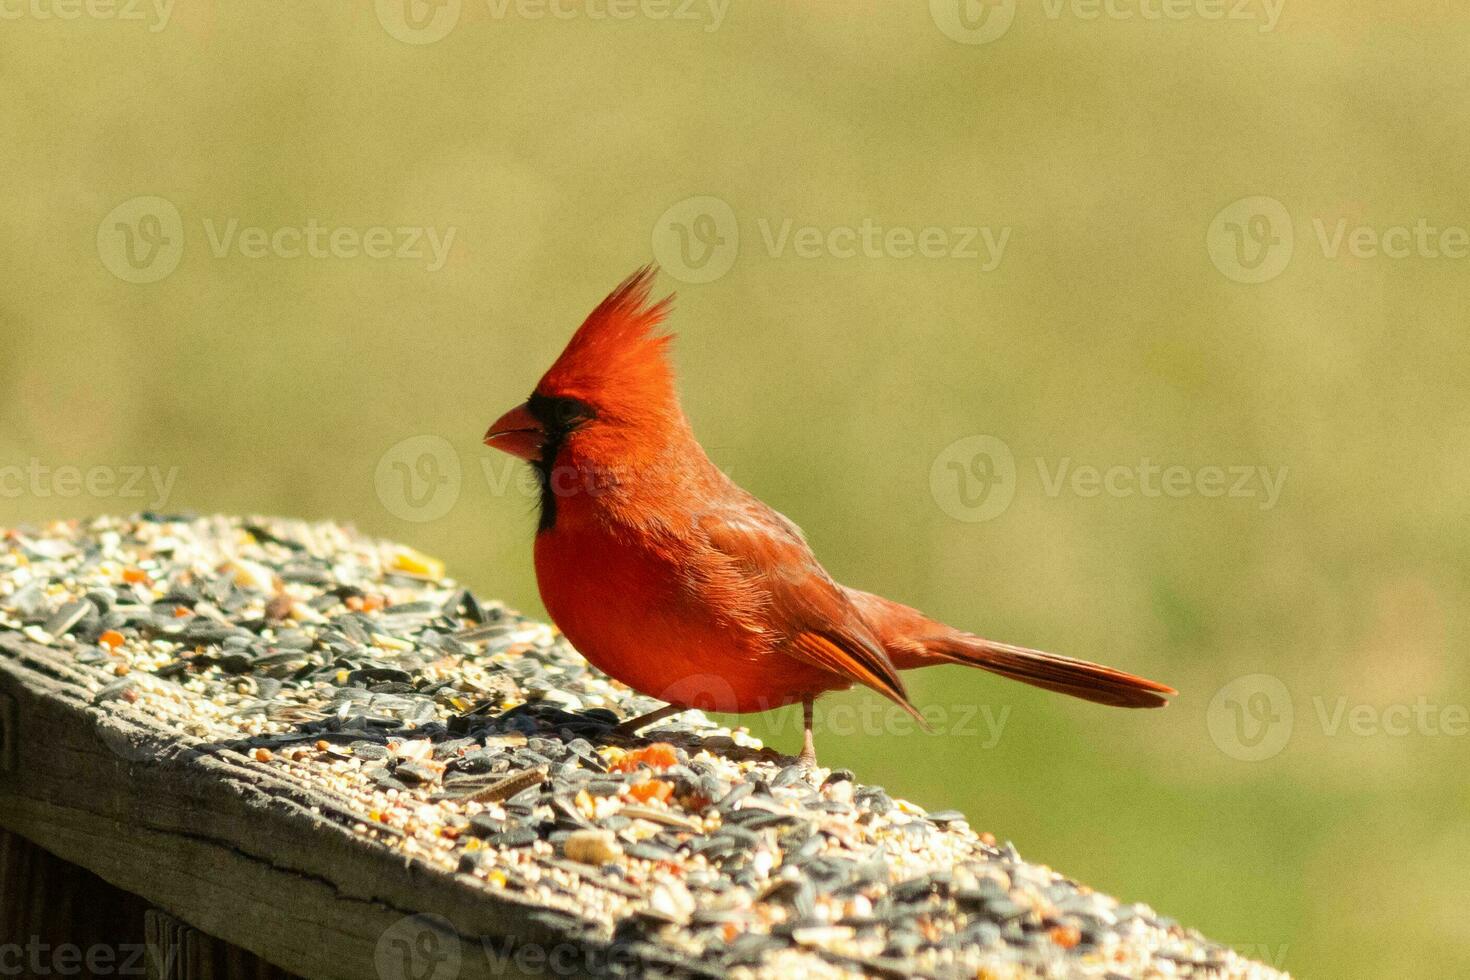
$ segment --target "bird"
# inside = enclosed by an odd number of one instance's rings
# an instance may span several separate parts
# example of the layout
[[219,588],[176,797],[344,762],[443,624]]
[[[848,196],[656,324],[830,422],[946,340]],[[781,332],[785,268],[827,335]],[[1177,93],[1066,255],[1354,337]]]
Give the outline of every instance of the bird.
[[819,695],[860,685],[870,688],[922,721],[899,672],[943,664],[964,665],[1099,704],[1131,708],[1160,707],[1178,692],[1169,686],[1096,663],[999,642],[944,624],[894,600],[838,584],[819,562],[798,526],[732,481],[704,452],[683,412],[670,359],[673,336],[663,328],[675,298],[650,299],[658,270],[649,264],[625,279],[588,315],[527,399],[498,418],[485,433],[484,444],[528,462],[537,474],[539,518],[534,543],[534,567],[544,608],[569,643],[602,673],[665,705],[617,726],[630,735],[685,709],[748,714],[800,703],[804,720],[800,765],[815,769],[814,704]]

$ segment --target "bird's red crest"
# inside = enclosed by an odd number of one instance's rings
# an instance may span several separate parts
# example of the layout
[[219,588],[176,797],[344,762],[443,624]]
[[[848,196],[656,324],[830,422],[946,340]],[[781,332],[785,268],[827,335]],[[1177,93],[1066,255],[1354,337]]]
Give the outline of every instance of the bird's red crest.
[[677,398],[667,350],[673,336],[657,331],[672,305],[673,295],[650,303],[650,291],[657,272],[653,266],[645,266],[626,279],[590,313],[551,368],[546,372],[536,390],[545,395],[577,397],[605,411],[633,410],[639,407],[663,409]]

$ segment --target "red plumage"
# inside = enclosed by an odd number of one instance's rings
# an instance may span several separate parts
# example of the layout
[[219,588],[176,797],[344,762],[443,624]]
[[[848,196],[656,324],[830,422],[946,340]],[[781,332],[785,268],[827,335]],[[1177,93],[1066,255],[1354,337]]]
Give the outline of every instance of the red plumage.
[[[682,412],[667,355],[671,336],[659,332],[672,298],[650,304],[653,269],[644,268],[623,283],[589,315],[526,403],[508,412],[487,432],[486,443],[531,461],[542,481],[541,524],[534,547],[538,584],[548,612],[574,646],[598,668],[643,693],[682,707],[748,713],[800,702],[808,708],[820,693],[863,683],[913,712],[898,671],[941,663],[964,663],[1043,688],[1110,705],[1145,707],[1163,705],[1172,688],[1100,665],[993,642],[939,623],[901,604],[836,584],[822,567],[794,524],[730,481],[705,455]],[[813,762],[809,729],[804,757]]]

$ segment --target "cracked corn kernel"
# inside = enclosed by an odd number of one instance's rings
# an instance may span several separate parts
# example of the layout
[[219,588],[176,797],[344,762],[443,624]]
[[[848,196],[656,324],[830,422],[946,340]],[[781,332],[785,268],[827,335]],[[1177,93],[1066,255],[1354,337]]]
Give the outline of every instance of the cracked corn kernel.
[[407,547],[401,546],[395,549],[390,567],[394,570],[411,575],[437,580],[444,578],[445,568],[442,561]]
[[655,799],[661,802],[666,802],[672,794],[673,785],[662,780],[651,779],[644,782],[636,784],[628,788],[626,792],[629,797],[640,802],[648,802]]
[[610,766],[610,770],[616,772],[629,772],[644,766],[660,770],[668,768],[678,763],[677,755],[673,746],[666,743],[655,743],[649,746],[629,752]]
[[1074,926],[1068,925],[1056,925],[1049,930],[1049,936],[1053,944],[1065,949],[1071,949],[1078,945],[1081,940],[1080,930]]

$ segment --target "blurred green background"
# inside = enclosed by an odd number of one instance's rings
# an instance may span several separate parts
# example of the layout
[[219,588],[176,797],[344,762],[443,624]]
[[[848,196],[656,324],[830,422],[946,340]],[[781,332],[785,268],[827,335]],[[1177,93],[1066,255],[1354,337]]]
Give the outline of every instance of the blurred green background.
[[[1175,684],[1184,694],[1165,712],[1113,712],[953,667],[911,677],[916,702],[950,712],[936,735],[818,732],[822,758],[932,808],[955,806],[1026,854],[1306,976],[1445,977],[1470,973],[1470,794],[1465,733],[1470,451],[1470,260],[1463,258],[1470,170],[1470,13],[1454,3],[1303,0],[1170,4],[1122,2],[1115,16],[1059,3],[688,4],[562,4],[563,17],[499,0],[268,3],[82,8],[25,0],[0,25],[0,524],[146,508],[332,516],[435,553],[474,588],[540,613],[530,559],[534,504],[514,463],[479,445],[486,423],[526,394],[592,305],[634,267],[658,257],[679,297],[673,323],[687,411],[712,458],[801,526],[835,575],[991,636],[1113,663]],[[1175,495],[1053,481],[1059,469],[1183,467]],[[794,751],[798,720],[788,711],[744,721]],[[176,472],[170,492],[124,491],[125,467]],[[116,471],[119,485],[75,492],[55,467]],[[1211,466],[1256,473],[1237,495],[1212,493]],[[865,223],[883,232],[871,254],[846,248]],[[972,436],[998,439],[1004,451],[976,457]],[[293,232],[324,228],[315,256]],[[927,256],[904,243],[936,227]],[[1269,497],[1256,467],[1285,482]],[[874,703],[850,692],[828,706]]]

